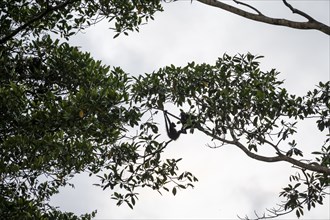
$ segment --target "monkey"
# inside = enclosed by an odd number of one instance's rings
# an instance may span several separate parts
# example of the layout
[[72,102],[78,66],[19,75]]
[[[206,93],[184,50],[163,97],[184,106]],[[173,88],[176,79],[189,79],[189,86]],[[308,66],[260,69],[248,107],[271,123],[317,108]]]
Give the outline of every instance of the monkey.
[[[187,134],[187,129],[191,128],[190,132],[193,133],[193,129],[197,124],[196,123],[196,116],[181,111],[180,116],[181,117],[178,117],[164,110],[163,112],[164,114],[166,129],[168,135],[171,140],[176,140],[179,138],[180,134]],[[168,114],[177,119],[181,122],[182,126],[180,130],[179,131],[175,128],[176,126],[176,124],[170,121]]]
[[165,123],[166,129],[168,136],[171,140],[177,140],[182,132],[182,129],[178,131],[177,131],[175,127],[176,127],[175,123],[171,122],[167,114],[169,113],[166,111],[162,112],[164,113]]

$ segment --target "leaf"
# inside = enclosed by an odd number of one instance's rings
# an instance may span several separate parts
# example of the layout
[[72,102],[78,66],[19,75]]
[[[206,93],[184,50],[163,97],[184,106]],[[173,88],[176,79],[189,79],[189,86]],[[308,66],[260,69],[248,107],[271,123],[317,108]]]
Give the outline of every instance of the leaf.
[[294,189],[298,188],[301,184],[302,183],[297,183],[294,187]]
[[293,151],[293,149],[290,149],[286,154],[286,156],[291,157],[292,157]]
[[256,153],[258,151],[257,146],[255,144],[251,144],[247,146],[249,147],[248,148],[251,152],[253,149]]
[[127,205],[132,209],[133,209],[133,206],[130,202],[126,201]]
[[133,196],[131,198],[131,202],[133,206],[134,206],[136,202]]
[[256,128],[258,125],[258,117],[255,117],[254,121],[253,119],[253,124]]
[[152,128],[153,133],[157,134],[158,132],[158,127],[155,125],[151,125],[151,130]]
[[295,155],[303,157],[303,152],[300,150],[296,148],[294,148],[294,153]]
[[316,152],[312,152],[311,154],[322,155],[325,153],[314,151]]
[[176,187],[173,187],[172,192],[173,195],[175,196],[177,192],[177,191]]
[[79,112],[79,117],[82,118],[84,117],[84,112],[85,111],[81,110]]

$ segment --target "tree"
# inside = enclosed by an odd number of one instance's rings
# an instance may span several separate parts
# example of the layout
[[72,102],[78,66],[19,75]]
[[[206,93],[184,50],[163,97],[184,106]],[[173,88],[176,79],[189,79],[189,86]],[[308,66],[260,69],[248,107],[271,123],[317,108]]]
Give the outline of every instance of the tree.
[[[114,192],[113,197],[118,200],[118,204],[125,202],[132,208],[138,195],[134,189],[143,185],[159,191],[174,182],[174,191],[177,186],[183,188],[193,185],[183,183],[186,179],[190,182],[198,180],[187,171],[179,175],[177,165],[178,159],[161,159],[160,154],[167,144],[155,142],[155,136],[147,132],[151,129],[156,132],[157,128],[148,122],[140,123],[143,113],[135,106],[130,105],[130,77],[118,67],[110,68],[91,58],[90,54],[82,52],[77,48],[53,38],[61,37],[68,38],[79,31],[103,19],[115,20],[114,27],[117,32],[126,34],[126,30],[138,30],[138,26],[144,21],[152,17],[155,12],[161,10],[159,1],[63,1],[5,1],[0,3],[1,14],[0,19],[0,66],[1,70],[0,83],[0,116],[1,120],[0,131],[1,158],[0,163],[0,216],[6,219],[79,219],[72,213],[63,212],[49,205],[49,198],[58,192],[59,188],[67,185],[72,186],[70,180],[76,173],[87,172],[91,175],[98,175],[101,179],[100,187],[112,189],[117,186],[126,190],[125,194]],[[128,129],[141,124],[141,131],[136,135],[130,135]],[[89,219],[96,214],[95,212],[81,216],[82,219]],[[174,181],[177,179],[182,180],[180,184]],[[49,31],[58,34],[50,36]]]
[[[149,75],[139,77],[134,91],[139,101],[144,101],[144,106],[151,109],[164,109],[165,103],[172,103],[182,111],[188,111],[196,120],[190,132],[198,130],[218,141],[220,146],[225,145],[233,145],[239,148],[250,158],[266,162],[273,162],[284,161],[291,163],[293,167],[300,170],[300,174],[290,176],[290,182],[294,182],[295,186],[290,183],[279,195],[286,198],[285,202],[277,207],[267,210],[268,214],[256,215],[257,219],[277,217],[295,211],[298,218],[303,215],[303,205],[309,210],[317,204],[323,204],[323,199],[328,195],[330,167],[330,136],[329,97],[330,93],[329,82],[320,82],[317,88],[302,97],[288,94],[286,90],[279,86],[283,83],[275,78],[279,74],[274,70],[263,72],[259,69],[258,57],[248,54],[231,57],[226,54],[216,62],[213,66],[206,64],[197,65],[193,62],[184,67],[169,66]],[[302,22],[265,16],[261,11],[251,5],[244,2],[233,0],[235,4],[240,5],[253,11],[253,13],[217,0],[197,0],[198,2],[230,12],[245,18],[264,23],[305,30],[309,29],[318,30],[330,36],[330,27],[318,21],[306,13],[294,7],[285,0],[281,2],[294,13],[303,17],[308,22]],[[326,131],[324,143],[319,150],[312,153],[317,156],[313,159],[303,157],[303,153],[292,136],[296,131],[295,125],[301,120],[317,119],[316,124],[320,132]],[[258,154],[258,149],[266,147],[273,149],[273,156],[263,156]],[[290,150],[284,150],[282,146],[290,146]],[[297,160],[293,157],[302,157]]]
[[[65,40],[79,31],[105,19],[109,20],[117,34],[138,31],[139,25],[153,18],[154,13],[162,10],[160,1],[79,1],[75,0],[57,1],[29,1],[1,2],[0,28],[1,80],[0,94],[1,112],[0,142],[1,146],[0,203],[1,216],[8,218],[61,218],[78,219],[73,213],[65,213],[48,204],[48,199],[58,191],[59,187],[70,185],[70,178],[81,171],[100,176],[100,188],[114,190],[113,197],[119,204],[126,203],[132,208],[136,203],[138,187],[148,187],[158,191],[170,191],[175,195],[178,188],[186,188],[198,179],[188,172],[178,173],[178,159],[161,159],[162,151],[172,142],[161,142],[157,124],[152,117],[162,110],[167,102],[171,102],[191,114],[187,124],[192,132],[198,130],[210,136],[222,144],[231,144],[238,147],[252,158],[267,161],[286,161],[301,169],[301,176],[292,176],[292,181],[305,182],[305,190],[299,183],[285,188],[281,195],[287,199],[281,210],[271,210],[275,215],[284,214],[288,211],[297,210],[298,217],[303,214],[302,204],[309,209],[322,201],[326,189],[329,185],[329,139],[325,139],[325,143],[316,154],[315,161],[302,162],[295,158],[303,154],[294,141],[288,138],[295,132],[294,122],[314,116],[318,118],[318,129],[323,130],[329,129],[329,83],[320,83],[318,88],[301,97],[289,95],[276,78],[278,73],[274,70],[267,72],[259,70],[258,58],[250,54],[231,57],[226,55],[214,65],[190,63],[184,68],[170,66],[148,75],[132,78],[118,67],[110,68],[91,58],[89,54],[56,39]],[[274,152],[274,157],[262,157],[256,153],[260,146],[269,146]],[[284,150],[279,146],[287,140],[292,149]],[[310,27],[323,26],[309,19]],[[269,138],[276,131],[278,144]],[[87,219],[93,217],[95,212],[81,217]],[[189,104],[189,109],[182,108],[183,104]],[[222,85],[226,89],[217,89]]]
[[[194,119],[188,123],[192,134],[196,129],[209,136],[219,144],[215,148],[225,145],[232,145],[237,147],[252,159],[270,163],[282,161],[290,163],[294,168],[299,169],[301,173],[290,177],[291,183],[281,191],[280,196],[285,197],[286,201],[277,208],[269,210],[271,216],[256,216],[260,218],[281,216],[295,210],[298,217],[303,216],[303,206],[306,205],[309,210],[317,204],[323,204],[323,200],[327,194],[330,182],[329,178],[330,172],[329,164],[330,142],[329,133],[326,135],[323,146],[320,146],[320,150],[312,152],[316,155],[315,159],[305,158],[297,143],[292,136],[297,131],[295,126],[299,120],[317,119],[317,126],[320,131],[327,131],[330,126],[330,82],[320,83],[317,88],[302,97],[288,94],[285,88],[280,87],[283,82],[276,79],[279,73],[275,70],[264,72],[259,67],[258,57],[248,54],[233,57],[226,55],[218,59],[215,65],[203,64],[198,65],[193,62],[184,67],[169,66],[151,74],[139,77],[133,91],[138,102],[145,102],[141,105],[149,109],[161,110],[166,109],[165,103],[172,103],[181,111],[185,112]],[[264,156],[257,153],[260,148],[264,150],[268,148],[271,156]],[[285,146],[290,146],[289,150]]]

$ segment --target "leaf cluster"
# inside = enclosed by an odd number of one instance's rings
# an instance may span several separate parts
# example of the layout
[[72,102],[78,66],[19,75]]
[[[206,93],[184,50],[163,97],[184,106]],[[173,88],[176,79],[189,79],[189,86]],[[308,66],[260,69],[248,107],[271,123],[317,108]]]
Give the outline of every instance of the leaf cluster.
[[[87,170],[97,172],[106,161],[100,158],[99,154],[109,152],[111,145],[120,138],[125,130],[125,125],[136,124],[139,119],[139,113],[133,109],[121,106],[128,101],[128,76],[118,67],[110,71],[110,67],[102,65],[100,61],[93,60],[88,53],[82,53],[75,47],[71,47],[66,43],[60,44],[58,40],[54,41],[48,36],[34,41],[15,53],[7,49],[1,50],[0,67],[2,73],[0,79],[0,99],[1,119],[0,132],[1,158],[0,164],[1,176],[1,215],[14,218],[15,214],[22,215],[10,207],[12,203],[19,210],[25,210],[28,216],[36,208],[45,208],[44,203],[54,194],[58,192],[58,187],[67,185],[69,180],[74,174]],[[42,175],[47,181],[40,181]]]
[[0,44],[17,39],[23,39],[28,42],[31,36],[37,37],[44,33],[49,31],[59,35],[67,39],[71,36],[80,31],[105,19],[109,21],[114,21],[114,27],[112,27],[117,33],[115,37],[122,33],[128,34],[127,31],[138,31],[141,24],[148,21],[149,19],[153,19],[153,15],[158,11],[163,11],[159,0],[146,1],[134,0],[101,0],[95,1],[73,0],[49,0],[45,1],[33,0],[22,0],[18,1],[4,1],[0,3]]

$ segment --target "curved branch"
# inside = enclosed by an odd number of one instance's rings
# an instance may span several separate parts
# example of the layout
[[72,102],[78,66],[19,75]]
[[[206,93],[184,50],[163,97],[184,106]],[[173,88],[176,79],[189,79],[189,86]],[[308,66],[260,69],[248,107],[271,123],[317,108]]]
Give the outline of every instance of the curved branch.
[[5,43],[16,35],[20,32],[22,31],[33,24],[35,22],[41,19],[52,12],[62,8],[69,4],[73,0],[67,0],[63,2],[54,7],[46,7],[48,8],[44,11],[40,13],[28,21],[24,24],[20,26],[14,30],[9,34],[0,39],[0,44],[4,44]]
[[324,173],[325,174],[330,175],[330,169],[324,166],[308,164],[287,156],[281,153],[277,152],[278,156],[272,157],[262,156],[254,153],[247,149],[243,144],[239,142],[234,133],[231,129],[230,131],[231,135],[233,139],[234,140],[229,140],[221,138],[204,129],[200,126],[197,129],[209,136],[226,144],[234,145],[238,147],[240,149],[248,156],[253,159],[265,162],[275,162],[284,161],[297,166],[304,169],[320,173]]
[[267,16],[265,16],[259,13],[257,14],[251,13],[241,9],[235,7],[216,0],[197,0],[197,1],[207,5],[219,8],[232,13],[246,18],[252,20],[256,21],[273,25],[285,26],[290,28],[306,30],[317,30],[322,32],[328,35],[330,35],[330,27],[318,21],[317,21],[308,15],[292,7],[294,10],[293,12],[298,14],[308,19],[308,21],[306,22],[301,22],[293,21],[285,19],[272,18]]

